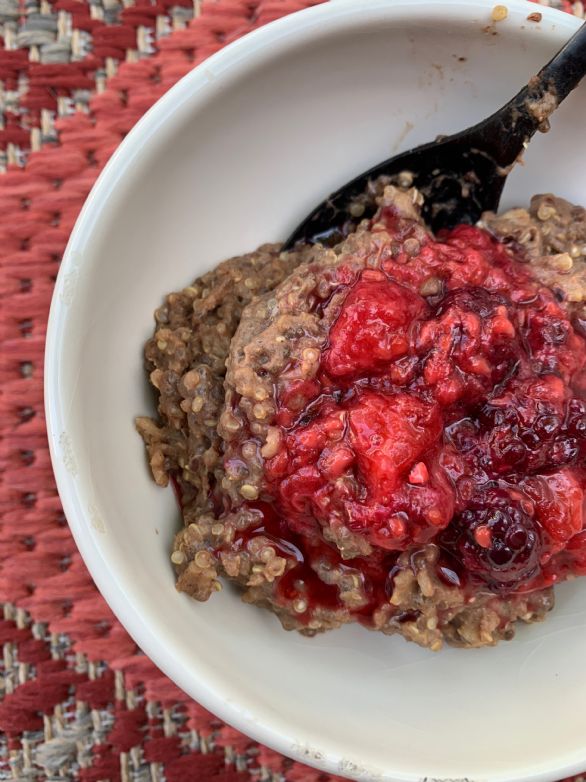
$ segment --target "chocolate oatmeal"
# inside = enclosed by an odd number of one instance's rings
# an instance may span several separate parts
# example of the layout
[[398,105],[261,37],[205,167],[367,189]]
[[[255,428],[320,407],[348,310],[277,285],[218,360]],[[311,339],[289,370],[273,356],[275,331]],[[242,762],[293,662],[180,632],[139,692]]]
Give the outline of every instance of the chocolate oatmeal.
[[318,245],[284,253],[274,244],[225,262],[180,292],[170,294],[155,315],[156,331],[145,347],[146,370],[158,396],[158,418],[137,418],[156,483],[176,485],[184,522],[171,553],[179,590],[204,601],[228,579],[238,585],[244,601],[272,609],[284,626],[309,635],[353,622],[439,650],[443,643],[474,648],[513,637],[515,623],[541,621],[553,605],[553,584],[570,576],[586,574],[586,544],[582,506],[586,484],[585,321],[586,210],[550,195],[534,197],[529,208],[484,215],[479,226],[460,226],[435,238],[421,221],[421,195],[405,183],[372,189],[379,211],[333,248]]

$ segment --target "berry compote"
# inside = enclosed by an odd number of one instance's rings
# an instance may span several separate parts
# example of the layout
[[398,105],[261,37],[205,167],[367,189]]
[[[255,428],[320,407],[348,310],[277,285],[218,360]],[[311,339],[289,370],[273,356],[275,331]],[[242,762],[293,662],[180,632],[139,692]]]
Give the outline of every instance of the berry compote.
[[[342,248],[301,268],[295,281],[276,290],[265,309],[270,320],[246,329],[246,349],[240,350],[241,368],[233,377],[231,445],[227,448],[226,469],[242,473],[240,496],[250,515],[233,544],[243,550],[259,535],[286,563],[275,577],[271,600],[284,609],[293,604],[300,624],[310,625],[321,612],[339,609],[365,624],[376,624],[381,610],[396,621],[413,622],[418,611],[401,612],[395,593],[407,568],[415,572],[422,557],[444,590],[458,590],[464,604],[479,600],[505,602],[542,590],[571,574],[586,574],[586,537],[583,510],[586,481],[586,344],[573,326],[571,312],[560,296],[534,279],[520,249],[501,243],[482,228],[462,225],[433,238],[418,221],[389,206],[383,207],[369,226]],[[263,472],[252,481],[245,449]],[[270,345],[277,342],[280,359],[272,357]]]

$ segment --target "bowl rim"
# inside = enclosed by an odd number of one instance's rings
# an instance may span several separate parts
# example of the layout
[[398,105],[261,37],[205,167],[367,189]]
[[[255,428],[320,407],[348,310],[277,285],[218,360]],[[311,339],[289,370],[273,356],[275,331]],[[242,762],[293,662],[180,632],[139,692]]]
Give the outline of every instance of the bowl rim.
[[[82,557],[97,587],[117,618],[138,645],[168,677],[197,702],[243,733],[287,756],[334,774],[342,773],[353,778],[385,780],[389,782],[417,782],[422,777],[415,773],[396,773],[389,769],[362,767],[341,769],[337,758],[319,750],[319,738],[312,737],[310,746],[318,748],[309,757],[305,746],[292,747],[288,736],[266,722],[262,724],[255,718],[253,705],[238,700],[238,693],[212,686],[194,669],[187,671],[174,665],[173,654],[132,608],[132,600],[120,575],[110,570],[109,563],[100,550],[99,541],[87,534],[92,522],[83,502],[83,486],[67,468],[59,452],[59,435],[67,429],[68,411],[62,407],[59,394],[61,367],[59,358],[69,314],[61,299],[66,277],[79,269],[79,254],[74,248],[96,230],[110,194],[139,155],[144,155],[155,142],[158,131],[173,126],[175,112],[184,104],[193,112],[207,100],[211,93],[239,78],[243,71],[258,67],[280,47],[291,48],[327,23],[331,29],[345,29],[357,20],[383,15],[386,20],[411,21],[425,17],[430,23],[442,24],[454,18],[475,21],[495,4],[491,0],[331,0],[278,19],[229,44],[197,66],[181,79],[146,112],[121,143],[100,174],[84,204],[71,234],[61,263],[52,298],[48,322],[45,355],[44,393],[46,422],[51,460],[59,494],[69,526]],[[530,767],[492,776],[490,782],[550,782],[579,773],[586,767],[586,745],[579,759],[556,764],[554,758],[547,769]],[[580,20],[550,7],[538,5],[543,20],[571,32],[580,25]],[[527,0],[505,0],[509,9],[531,12],[537,7]]]

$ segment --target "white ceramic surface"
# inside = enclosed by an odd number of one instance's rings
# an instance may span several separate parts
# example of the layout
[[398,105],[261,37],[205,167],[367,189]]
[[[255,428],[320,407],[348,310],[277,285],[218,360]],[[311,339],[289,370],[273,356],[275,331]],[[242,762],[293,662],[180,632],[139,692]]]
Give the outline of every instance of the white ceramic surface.
[[[487,32],[492,4],[476,0],[339,1],[281,20],[226,48],[189,74],[149,112],[120,147],[92,192],[75,229],[59,274],[51,312],[47,351],[46,397],[51,449],[59,488],[73,533],[98,586],[121,621],[151,658],[190,695],[243,731],[290,756],[354,778],[379,780],[466,779],[477,781],[551,780],[586,768],[586,580],[559,588],[557,609],[544,625],[520,629],[517,639],[493,649],[431,653],[396,638],[383,637],[353,626],[311,640],[283,631],[271,614],[242,604],[229,588],[202,606],[175,592],[168,550],[179,516],[171,493],[152,484],[132,417],[150,411],[152,402],[142,371],[141,345],[152,329],[152,313],[166,291],[181,287],[225,257],[285,236],[304,212],[337,185],[391,153],[468,125],[499,106],[567,39],[579,21],[552,10],[510,1],[508,19]],[[535,139],[521,167],[510,178],[504,204],[525,203],[532,193],[548,189],[586,204],[586,92],[583,87],[555,115],[550,134]],[[540,25],[525,18],[539,9],[544,15]]]

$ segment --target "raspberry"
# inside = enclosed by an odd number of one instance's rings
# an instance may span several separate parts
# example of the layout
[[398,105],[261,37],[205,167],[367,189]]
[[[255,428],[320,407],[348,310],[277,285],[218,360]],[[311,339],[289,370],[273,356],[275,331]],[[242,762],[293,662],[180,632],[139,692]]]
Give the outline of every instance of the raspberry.
[[357,455],[358,464],[372,497],[387,505],[400,480],[439,437],[443,428],[438,406],[426,404],[415,397],[404,394],[387,397],[372,393],[364,393],[350,409],[348,416],[351,442]]
[[391,361],[405,355],[408,351],[410,343],[407,329],[413,320],[426,307],[423,299],[409,289],[388,280],[382,272],[375,270],[366,270],[360,280],[351,290],[346,299],[342,310],[330,333],[330,348],[324,359],[324,371],[333,377],[350,376],[359,376],[366,371],[375,372],[385,369]]
[[491,294],[479,288],[468,288],[450,292],[440,302],[431,316],[420,324],[416,344],[416,350],[422,360],[422,375],[425,385],[433,389],[435,397],[443,404],[451,404],[462,398],[469,402],[482,397],[508,374],[517,359],[519,348],[517,342],[517,330],[509,315],[505,298]]
[[534,503],[536,517],[548,536],[550,550],[555,551],[561,550],[568,541],[583,529],[584,477],[581,470],[564,469],[560,471],[526,478],[521,482],[520,487],[528,499]]
[[[345,404],[337,404],[331,399],[325,400],[319,413],[306,425],[293,428],[285,438],[286,456],[280,455],[267,462],[267,474],[277,479],[282,473],[284,460],[286,473],[277,486],[280,503],[293,529],[304,532],[311,527],[311,518],[324,526],[336,522],[365,537],[372,543],[385,549],[398,550],[417,542],[425,542],[450,521],[453,505],[453,493],[444,475],[437,467],[434,449],[442,433],[442,422],[438,406],[406,394],[385,395],[365,390]],[[426,453],[426,462],[420,459]]]

